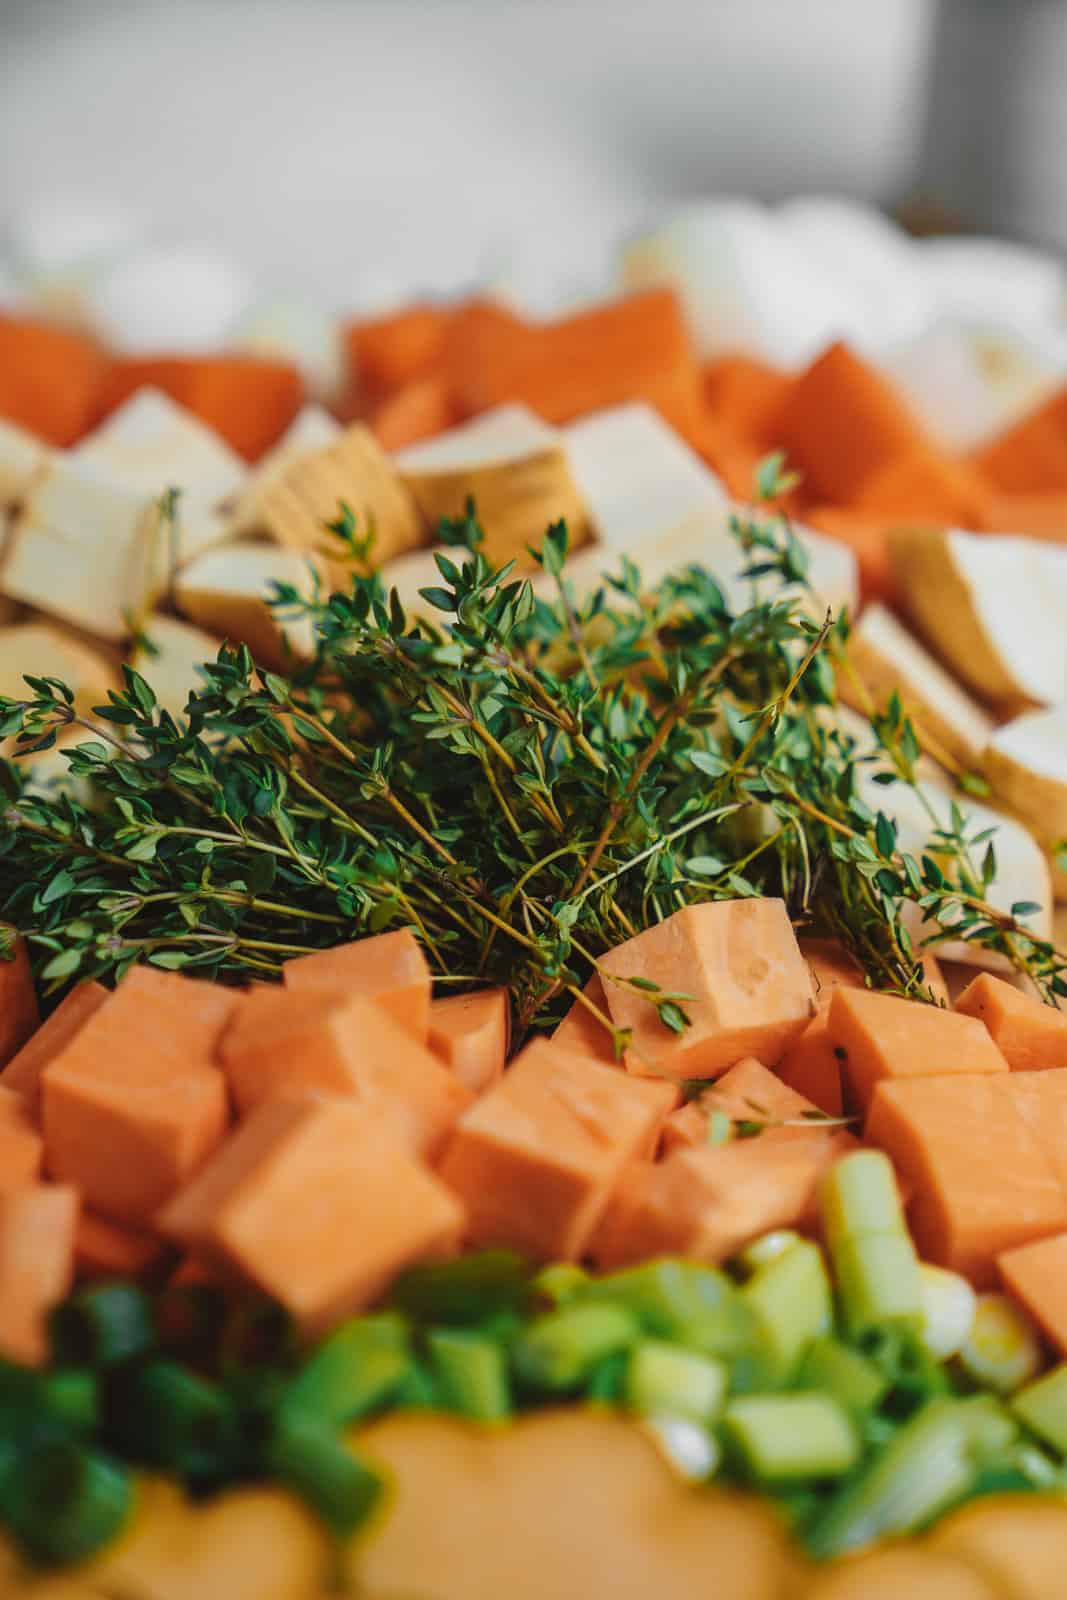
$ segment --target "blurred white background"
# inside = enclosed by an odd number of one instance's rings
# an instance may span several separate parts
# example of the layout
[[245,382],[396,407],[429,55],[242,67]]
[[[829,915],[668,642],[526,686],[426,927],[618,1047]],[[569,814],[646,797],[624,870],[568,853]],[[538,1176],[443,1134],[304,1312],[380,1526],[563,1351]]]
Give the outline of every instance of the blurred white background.
[[365,305],[424,285],[446,290],[487,276],[514,282],[533,303],[598,286],[608,245],[637,224],[694,196],[733,191],[774,199],[803,191],[833,191],[891,202],[905,192],[918,156],[934,17],[932,0],[359,0],[173,0],[167,4],[88,0],[0,0],[0,221],[16,251],[70,253],[70,232],[86,228],[86,248],[128,231],[160,242],[202,240],[227,249],[272,288],[340,305]]

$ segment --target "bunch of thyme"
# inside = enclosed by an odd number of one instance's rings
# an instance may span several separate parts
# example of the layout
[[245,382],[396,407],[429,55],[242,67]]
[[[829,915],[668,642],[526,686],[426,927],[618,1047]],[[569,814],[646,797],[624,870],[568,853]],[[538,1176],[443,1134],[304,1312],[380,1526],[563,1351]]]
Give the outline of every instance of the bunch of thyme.
[[[930,848],[917,858],[900,848],[890,810],[874,812],[856,792],[860,764],[873,760],[884,783],[915,785],[919,746],[898,702],[874,720],[875,754],[862,753],[834,715],[836,664],[847,636],[847,618],[812,620],[804,550],[783,518],[758,515],[735,522],[753,591],[750,605],[732,608],[711,571],[695,565],[647,590],[629,559],[589,597],[579,598],[567,575],[567,528],[549,528],[538,558],[556,587],[552,602],[480,554],[474,510],[446,531],[467,548],[437,559],[441,585],[423,592],[441,623],[411,619],[377,576],[354,576],[348,593],[277,593],[284,612],[310,612],[318,639],[314,660],[287,677],[259,670],[245,647],[224,646],[203,670],[180,722],[161,709],[145,679],[127,667],[124,690],[84,717],[61,681],[29,677],[26,700],[0,699],[0,734],[30,756],[75,726],[86,738],[67,754],[72,782],[58,793],[35,793],[18,760],[0,764],[6,799],[0,829],[0,917],[26,937],[46,991],[88,976],[115,978],[136,960],[235,982],[276,974],[287,958],[385,928],[413,925],[440,980],[457,985],[507,984],[521,1034],[556,1019],[581,990],[607,949],[689,903],[751,895],[783,895],[798,930],[832,934],[849,947],[879,988],[930,998],[904,908],[918,906],[933,940],[962,937],[1003,954],[1050,998],[1067,994],[1067,971],[1054,949],[1027,929],[1031,905],[998,912],[986,898],[997,868],[993,848],[955,807],[947,829],[932,816]],[[685,997],[647,989],[667,1026],[686,1027]],[[763,474],[764,493],[781,491],[774,468]]]

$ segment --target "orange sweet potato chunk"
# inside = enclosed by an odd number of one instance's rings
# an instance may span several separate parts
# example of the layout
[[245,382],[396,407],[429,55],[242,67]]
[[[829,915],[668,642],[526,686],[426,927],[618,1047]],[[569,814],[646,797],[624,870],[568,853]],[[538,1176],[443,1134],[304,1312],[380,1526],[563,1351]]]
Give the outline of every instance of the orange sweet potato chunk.
[[956,1001],[956,1011],[977,1019],[984,1024],[1013,1071],[1033,1071],[1054,1068],[1067,1068],[1067,1014],[1033,996],[1025,994],[992,974],[984,973],[973,979]]
[[984,504],[983,527],[984,531],[1020,535],[1055,543],[1067,543],[1067,485],[1058,490],[1030,493],[1013,493],[987,492]]
[[509,1006],[507,989],[493,988],[470,994],[448,996],[432,1000],[430,1011],[429,1042],[432,1049],[462,1084],[473,1094],[480,1094],[500,1078],[506,1061],[509,1031]]
[[785,1142],[810,1144],[813,1150],[830,1152],[834,1158],[857,1146],[854,1136],[842,1127],[819,1127],[819,1107],[753,1058],[741,1061],[667,1119],[662,1139],[665,1151],[681,1147],[700,1147],[707,1144],[710,1119],[718,1111],[736,1125],[767,1124],[755,1139],[765,1148]]
[[84,1210],[78,1219],[74,1242],[75,1267],[78,1278],[91,1279],[139,1276],[160,1260],[166,1248],[165,1242],[157,1235],[120,1225]]
[[448,430],[459,418],[448,382],[441,377],[425,377],[404,386],[373,408],[368,418],[370,426],[380,445],[387,451],[397,451]]
[[739,437],[762,447],[772,447],[775,443],[771,431],[775,414],[784,402],[793,381],[788,374],[755,357],[741,354],[730,354],[718,358],[705,367],[703,375],[705,400],[713,416],[722,421]]
[[439,1167],[441,1177],[461,1199],[467,1211],[469,1240],[476,1245],[508,1245],[539,1259],[578,1259],[584,1252],[626,1167],[636,1158],[653,1152],[664,1118],[678,1101],[674,1084],[632,1077],[620,1069],[560,1049],[550,1040],[536,1040],[521,1052],[499,1082],[461,1117]]
[[0,1357],[27,1365],[42,1365],[48,1353],[47,1324],[48,1314],[69,1292],[73,1282],[74,1240],[79,1205],[77,1192],[71,1187],[55,1185],[28,1185],[0,1191]]
[[403,1142],[425,1157],[435,1154],[471,1096],[463,1084],[423,1045],[416,1042],[383,1007],[357,993],[260,987],[244,995],[221,1045],[219,1058],[238,1112],[246,1116],[267,1098],[303,1091],[348,1096],[371,1112]]
[[298,412],[304,400],[304,383],[296,368],[283,362],[230,353],[220,355],[132,357],[115,361],[108,375],[104,399],[104,411],[114,410],[139,389],[147,385],[161,389],[207,425],[248,461],[255,461],[281,437]]
[[997,1267],[1005,1287],[1027,1310],[1062,1355],[1067,1355],[1067,1232],[1047,1237],[1002,1253],[997,1257]]
[[1027,416],[974,453],[971,460],[980,473],[997,489],[1011,493],[1067,491],[1067,385]]
[[[715,1077],[747,1055],[773,1066],[808,1024],[813,1014],[812,981],[781,900],[764,897],[705,903],[683,909],[609,952],[599,963],[608,1005],[615,1026],[632,1028],[632,1047],[626,1059],[631,1070],[654,1070],[678,1079]],[[689,997],[678,1002],[692,1022],[680,1035],[660,1021],[654,996],[621,980],[636,978],[657,984],[661,993],[678,993]]]
[[757,1137],[717,1146],[678,1148],[659,1163],[635,1163],[628,1171],[592,1243],[591,1253],[599,1266],[608,1269],[676,1253],[712,1263],[724,1261],[768,1229],[804,1225],[810,1219],[819,1178],[838,1155],[830,1141],[830,1130],[800,1130],[801,1138],[779,1137],[791,1130],[769,1130]]
[[841,1063],[846,1103],[866,1114],[877,1084],[884,1079],[1006,1073],[1009,1065],[988,1033],[975,1019],[920,1002],[865,990],[841,988],[835,990],[827,1017],[828,1042]]
[[43,1156],[43,1142],[23,1096],[14,1090],[0,1084],[0,1190],[34,1183],[40,1175]]
[[[553,1043],[562,1049],[592,1057],[608,1065],[617,1065],[611,1034],[584,1005],[576,1001],[551,1035]],[[585,997],[604,1014],[609,1014],[604,986],[599,976],[595,972],[584,988]]]
[[854,503],[859,510],[897,520],[914,519],[980,530],[985,524],[986,491],[979,477],[967,466],[930,447],[917,447],[888,461],[867,479]]
[[134,968],[42,1072],[40,1085],[46,1168],[53,1176],[80,1188],[87,1205],[111,1220],[147,1227],[155,1212],[216,1148],[226,1132],[228,1117],[226,1082],[214,1063],[218,1044],[237,999],[234,991],[149,968]]
[[95,342],[81,334],[40,320],[0,313],[0,417],[9,420],[56,446],[71,446],[94,424],[108,368],[108,358]]
[[423,952],[412,932],[407,928],[371,936],[284,963],[283,984],[291,990],[340,990],[376,1001],[420,1043],[425,1044],[428,1036],[432,978]]
[[880,1081],[873,1097],[865,1138],[888,1153],[912,1193],[908,1218],[923,1258],[963,1273],[984,1288],[995,1282],[995,1259],[1006,1250],[1067,1228],[1067,1191],[1040,1135],[1020,1111],[1016,1090],[1023,1076],[1044,1080],[1058,1075],[994,1073],[971,1076],[915,1077]]
[[11,1059],[0,1077],[0,1084],[21,1093],[35,1114],[39,1104],[41,1071],[71,1041],[80,1029],[108,998],[108,991],[94,980],[88,980],[72,989]]
[[816,1017],[788,1050],[779,1064],[778,1072],[783,1082],[829,1116],[841,1116],[843,1112],[841,1065],[830,1043],[826,1015],[822,1013]]
[[350,1100],[305,1098],[266,1100],[241,1126],[200,1174],[165,1210],[158,1222],[163,1232],[228,1274],[237,1273],[282,1303],[308,1335],[317,1334],[376,1299],[398,1272],[419,1261],[447,1256],[457,1248],[464,1224],[463,1207],[437,1177],[385,1131],[377,1118]]
[[353,378],[360,388],[389,394],[433,372],[443,361],[447,334],[452,314],[450,308],[425,302],[410,304],[395,312],[376,318],[351,321],[341,331]]
[[805,490],[811,496],[840,506],[855,503],[867,483],[889,463],[927,444],[922,429],[891,383],[842,343],[835,343],[793,382],[770,424],[776,446],[784,450],[791,467],[803,473]]
[[38,1027],[39,1013],[36,995],[25,942],[20,938],[16,938],[10,959],[0,959],[0,1067],[4,1067],[24,1045]]

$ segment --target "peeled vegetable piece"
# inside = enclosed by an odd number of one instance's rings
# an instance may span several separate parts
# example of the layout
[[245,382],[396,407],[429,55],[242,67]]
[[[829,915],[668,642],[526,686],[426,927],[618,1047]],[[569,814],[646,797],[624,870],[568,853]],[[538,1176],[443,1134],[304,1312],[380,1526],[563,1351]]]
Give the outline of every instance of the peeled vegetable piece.
[[959,531],[899,530],[890,540],[893,565],[901,586],[905,607],[938,657],[975,696],[1004,712],[1020,711],[1061,701],[1067,681],[1067,640],[1039,547],[1028,540],[974,535]]
[[[770,897],[706,903],[688,907],[610,951],[599,963],[609,1011],[616,1026],[633,1029],[627,1064],[632,1071],[654,1070],[678,1079],[715,1077],[744,1056],[753,1056],[773,1067],[789,1045],[802,1033],[814,1013],[811,979],[782,901]],[[659,1018],[658,1004],[674,995],[692,1024],[676,1033]],[[627,980],[659,986],[652,992]]]
[[41,1071],[62,1050],[108,998],[108,990],[93,980],[88,980],[72,989],[49,1016],[33,1033],[4,1069],[0,1084],[21,1094],[35,1113],[39,1102]]
[[537,1259],[575,1260],[583,1254],[628,1164],[637,1157],[653,1154],[664,1118],[677,1103],[677,1087],[662,1080],[637,1078],[583,1056],[568,1054],[550,1041],[538,1040],[525,1047],[498,1083],[471,1106],[459,1120],[440,1165],[440,1176],[460,1197],[468,1213],[468,1237],[479,1245],[504,1245],[525,1251]]
[[431,992],[431,974],[418,942],[407,928],[358,940],[284,963],[283,981],[288,990],[338,990],[374,1000],[420,1043],[425,1043],[428,1035]]
[[291,670],[296,663],[312,655],[314,648],[313,626],[308,618],[287,619],[269,603],[274,584],[287,583],[303,596],[311,593],[310,557],[261,543],[227,545],[204,553],[185,566],[174,581],[175,602],[186,617],[211,633],[247,644],[256,660],[270,667]]
[[688,1489],[677,1480],[639,1427],[614,1417],[570,1410],[528,1417],[499,1433],[436,1417],[399,1416],[374,1424],[359,1435],[359,1450],[394,1476],[394,1497],[379,1525],[351,1546],[347,1564],[351,1580],[369,1600],[392,1600],[407,1593],[428,1600],[577,1600],[578,1596],[609,1594],[616,1600],[688,1600],[701,1593],[723,1600],[786,1600],[800,1567],[772,1510],[752,1497]]
[[433,999],[430,1010],[429,1042],[432,1049],[463,1085],[473,1093],[481,1093],[497,1080],[503,1071],[507,1053],[509,1026],[509,1003],[507,989],[494,988],[469,994],[452,995]]
[[226,1271],[235,1271],[278,1300],[309,1335],[326,1330],[342,1317],[367,1305],[407,1266],[453,1253],[459,1241],[465,1218],[458,1200],[391,1135],[374,1115],[345,1100],[306,1098],[268,1100],[259,1106],[157,1220],[162,1232]]
[[39,1365],[47,1356],[46,1326],[48,1313],[66,1296],[72,1286],[74,1265],[74,1241],[78,1210],[78,1193],[67,1185],[24,1185],[0,1193],[0,1358],[28,1365]]
[[1022,993],[1011,985],[989,974],[981,974],[972,981],[956,1000],[956,1011],[981,1020],[1013,1071],[1022,1071],[1067,1068],[1067,1014],[1032,995]]
[[958,1558],[948,1552],[931,1551],[927,1546],[910,1545],[887,1549],[833,1563],[823,1568],[804,1591],[805,1600],[987,1600],[1002,1600],[1002,1592],[997,1584],[972,1568],[964,1554]]
[[1065,1553],[1067,1549],[1067,1508],[1061,1500],[1019,1496],[979,1500],[960,1509],[935,1529],[930,1542],[934,1551],[962,1559],[987,1576],[997,1594],[1011,1595],[1012,1600],[1051,1600],[1063,1592]]
[[25,942],[20,937],[15,939],[8,958],[0,960],[0,1066],[5,1066],[25,1044],[38,1026],[39,1014],[35,990]]
[[[1067,836],[1067,709],[1060,704],[1049,709],[1029,712],[991,731],[983,756],[982,769],[997,800],[1019,817],[1054,857],[1059,842]],[[1067,873],[1053,862],[1053,882],[1058,899],[1067,896]]]
[[1007,1289],[1026,1310],[1062,1355],[1067,1355],[1067,1233],[1063,1233],[1002,1253],[997,1260],[998,1269]]
[[43,1152],[43,1142],[24,1098],[13,1089],[7,1088],[0,1081],[0,1190],[32,1183],[40,1174]]
[[210,505],[239,490],[246,476],[244,463],[213,430],[157,388],[142,387],[78,444],[72,455],[129,487],[157,497],[173,486],[198,503]]

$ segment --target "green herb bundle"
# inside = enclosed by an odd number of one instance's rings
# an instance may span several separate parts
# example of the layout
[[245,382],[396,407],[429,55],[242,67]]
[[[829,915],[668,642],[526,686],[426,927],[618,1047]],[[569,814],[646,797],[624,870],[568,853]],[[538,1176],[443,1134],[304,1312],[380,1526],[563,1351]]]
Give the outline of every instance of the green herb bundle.
[[[158,707],[146,681],[127,668],[125,690],[84,718],[60,681],[30,678],[28,699],[0,701],[0,735],[33,754],[74,724],[86,739],[68,754],[73,785],[49,797],[29,790],[18,760],[0,766],[6,797],[0,833],[0,916],[28,938],[39,975],[53,993],[75,978],[117,976],[135,960],[236,982],[276,974],[286,958],[391,927],[414,925],[438,977],[455,985],[507,984],[521,1033],[561,1015],[607,949],[688,903],[757,894],[783,895],[797,928],[840,937],[879,986],[922,997],[929,991],[901,912],[911,901],[947,935],[1002,952],[1050,998],[1067,993],[1063,961],[1025,926],[1030,905],[997,912],[986,898],[996,871],[995,851],[954,806],[949,829],[932,817],[930,848],[917,859],[901,851],[892,819],[892,784],[915,784],[920,748],[897,702],[874,721],[875,753],[861,752],[835,715],[835,667],[847,637],[847,619],[812,620],[804,550],[781,518],[737,521],[752,603],[732,610],[712,573],[694,565],[646,591],[632,562],[581,603],[567,577],[565,526],[548,530],[539,558],[557,593],[547,602],[507,569],[495,573],[479,551],[473,513],[447,532],[473,547],[439,559],[440,586],[423,592],[440,625],[410,619],[377,577],[354,577],[348,594],[278,592],[283,612],[310,611],[319,641],[314,660],[287,678],[259,671],[245,647],[222,647],[179,722]],[[860,764],[874,762],[887,791],[887,812],[873,812],[856,791]],[[649,992],[665,1024],[685,1028],[685,997]]]

